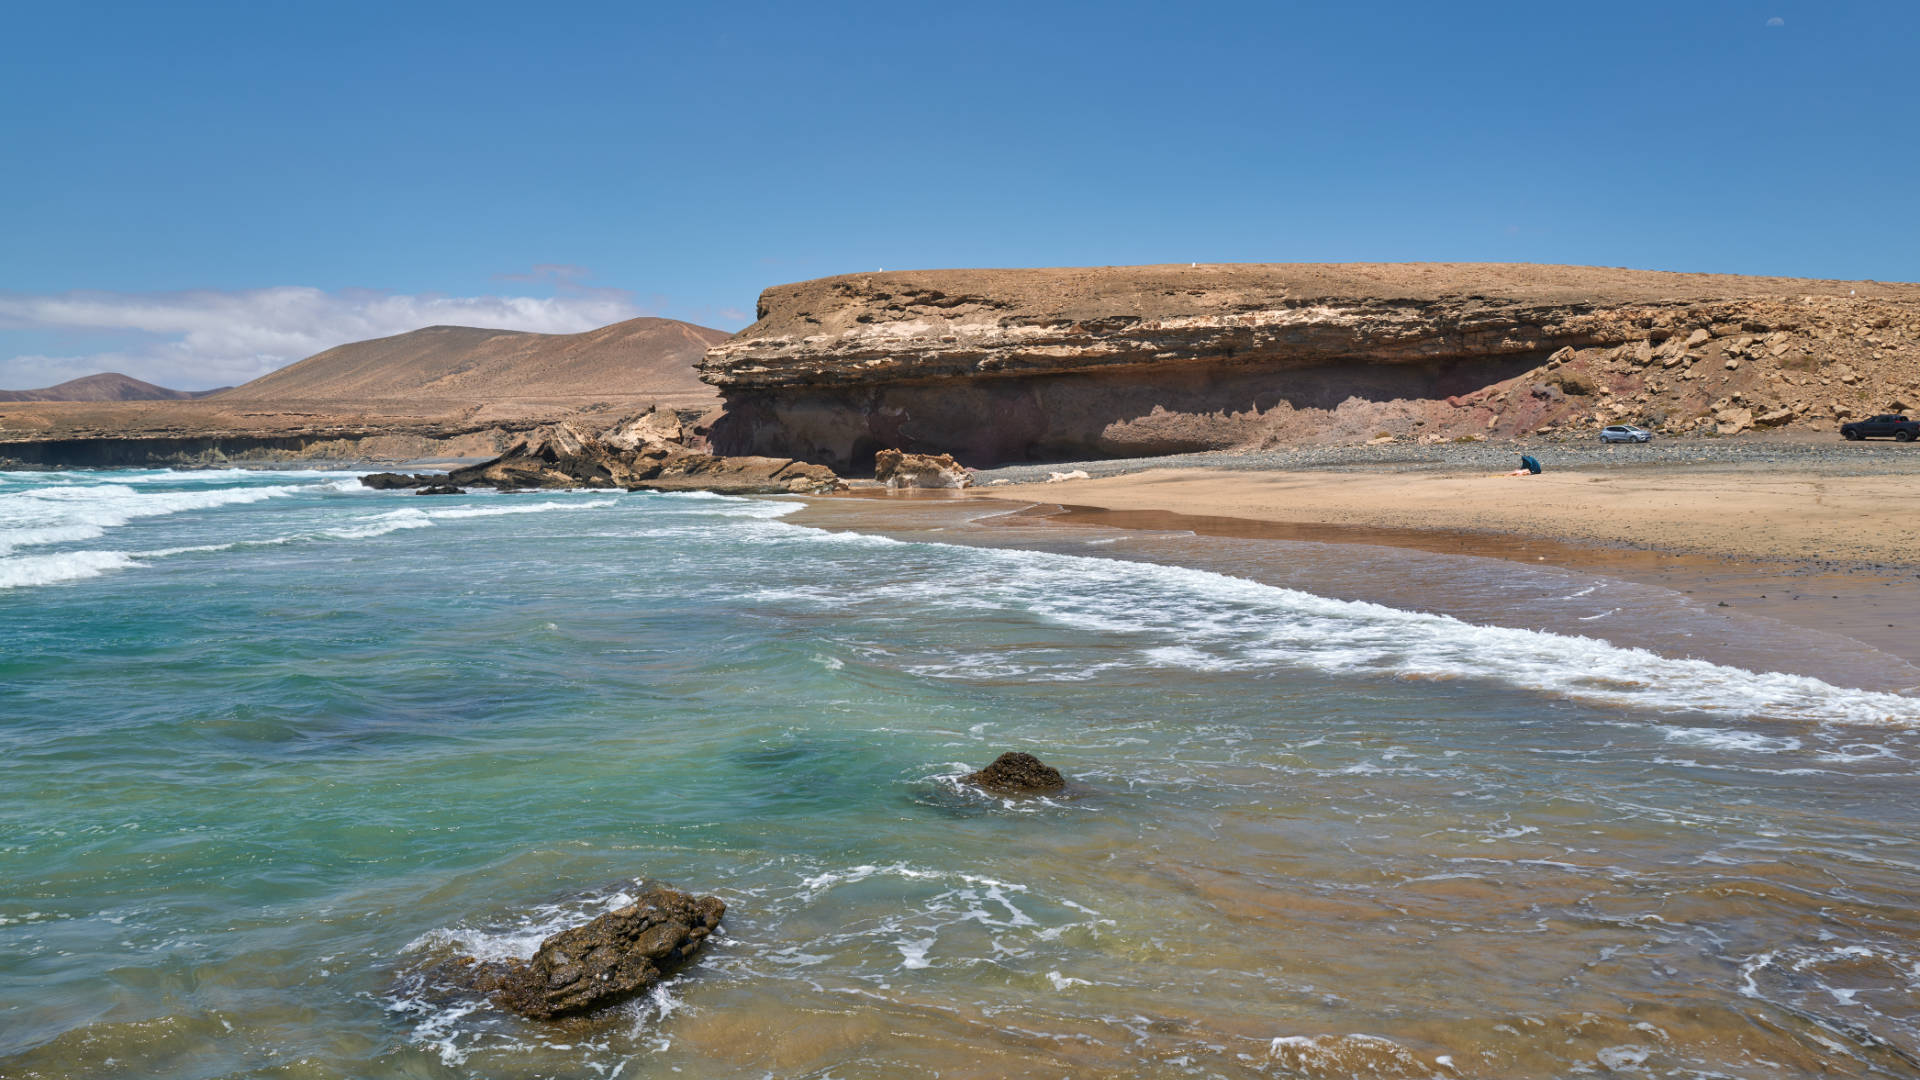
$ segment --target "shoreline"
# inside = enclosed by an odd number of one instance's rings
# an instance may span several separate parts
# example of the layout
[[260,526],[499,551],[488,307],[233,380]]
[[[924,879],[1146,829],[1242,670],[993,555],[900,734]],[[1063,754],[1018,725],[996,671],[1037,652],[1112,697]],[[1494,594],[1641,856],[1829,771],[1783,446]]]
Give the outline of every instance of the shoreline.
[[1201,536],[1403,547],[1432,553],[1554,566],[1573,571],[1667,589],[1705,606],[1726,607],[1747,615],[1845,637],[1914,666],[1920,675],[1920,639],[1899,621],[1920,602],[1920,583],[1861,569],[1831,569],[1781,560],[1736,561],[1720,556],[1658,549],[1600,545],[1514,532],[1427,531],[1381,527],[1322,525],[1187,514],[1155,510],[1114,510],[1098,507],[1056,504],[1050,519],[1061,524],[1161,531],[1182,530]]
[[1920,609],[1920,507],[1911,502],[1920,485],[1920,454],[1856,453],[1857,445],[1788,443],[1701,454],[1678,449],[1662,461],[1597,449],[1554,455],[1544,475],[1511,478],[1482,471],[1485,455],[1448,455],[1424,465],[1248,469],[1231,457],[1226,468],[1195,468],[1199,461],[1062,483],[1020,483],[966,490],[968,497],[1061,505],[1061,522],[1186,529],[1204,535],[1376,544],[1557,566],[1667,588],[1702,602],[1846,637],[1915,665],[1920,659],[1912,614]]
[[[1688,642],[1687,654],[1744,667],[1781,670],[1897,692],[1920,692],[1920,635],[1913,634],[1910,613],[1920,607],[1920,561],[1899,549],[1898,510],[1879,513],[1881,527],[1853,540],[1837,536],[1853,518],[1843,514],[1822,518],[1827,550],[1795,557],[1786,546],[1793,538],[1755,528],[1749,520],[1717,526],[1713,545],[1697,529],[1641,538],[1640,543],[1566,534],[1567,505],[1550,510],[1519,503],[1480,528],[1409,527],[1405,509],[1387,500],[1371,513],[1354,496],[1439,483],[1443,492],[1474,485],[1513,485],[1493,492],[1525,490],[1544,479],[1406,471],[1384,473],[1192,470],[1147,470],[1086,481],[977,487],[958,492],[856,492],[807,500],[809,509],[787,519],[795,524],[901,533],[946,532],[941,540],[999,542],[985,534],[954,536],[954,524],[1032,526],[1042,530],[1199,538],[1194,552],[1220,554],[1231,544],[1356,546],[1485,560],[1531,570],[1547,567],[1650,589],[1613,624],[1555,626],[1555,630],[1673,653],[1674,642],[1661,640],[1661,624],[1680,619],[1718,620],[1713,641]],[[1749,504],[1779,500],[1777,485],[1755,486],[1751,469],[1689,470],[1684,488],[1696,499],[1705,490]],[[1860,507],[1884,496],[1877,489],[1906,486],[1905,478],[1883,472],[1864,476],[1818,476],[1827,505]],[[1567,468],[1559,485],[1574,509],[1634,498],[1647,482],[1586,483],[1593,478]],[[1411,586],[1397,591],[1396,604],[1448,614],[1481,601],[1456,595],[1442,599]],[[1644,512],[1663,524],[1689,511],[1683,498]],[[1339,599],[1378,599],[1385,585],[1356,584]],[[1501,616],[1509,625],[1530,626],[1526,603]],[[1654,468],[1646,474],[1658,485],[1676,480],[1673,470]],[[1878,558],[1848,558],[1850,545]],[[1249,576],[1279,584],[1273,570]],[[1476,510],[1462,502],[1454,519]],[[1790,500],[1778,512],[1796,511]]]

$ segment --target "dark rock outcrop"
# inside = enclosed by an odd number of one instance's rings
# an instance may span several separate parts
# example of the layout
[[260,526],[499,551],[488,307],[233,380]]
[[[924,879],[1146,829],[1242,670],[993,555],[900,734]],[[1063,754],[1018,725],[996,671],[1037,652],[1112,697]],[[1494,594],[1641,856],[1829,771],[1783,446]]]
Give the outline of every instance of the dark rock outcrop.
[[757,323],[707,352],[701,376],[726,396],[726,413],[709,431],[716,452],[798,456],[842,469],[861,468],[880,449],[952,454],[965,464],[1123,456],[1313,441],[1440,440],[1591,428],[1663,413],[1672,432],[1712,427],[1717,399],[1739,396],[1786,423],[1827,431],[1841,406],[1863,415],[1920,390],[1920,286],[1505,264],[1287,264],[924,271],[851,275],[775,287],[762,293]]
[[358,480],[363,486],[377,490],[395,490],[416,489],[442,483],[446,477],[434,474],[407,474],[387,472],[362,475]]
[[416,495],[430,496],[447,495],[461,495],[466,493],[464,489],[450,484],[437,483],[418,488],[415,492]]
[[1022,752],[1008,752],[1001,755],[985,768],[962,777],[960,782],[1001,794],[1042,794],[1062,791],[1067,784],[1059,772],[1033,755]]
[[529,960],[476,965],[471,968],[472,986],[505,1007],[535,1019],[546,1020],[583,1013],[613,1005],[645,992],[692,960],[719,925],[727,907],[717,896],[696,897],[664,886],[651,886],[632,904],[547,938]]

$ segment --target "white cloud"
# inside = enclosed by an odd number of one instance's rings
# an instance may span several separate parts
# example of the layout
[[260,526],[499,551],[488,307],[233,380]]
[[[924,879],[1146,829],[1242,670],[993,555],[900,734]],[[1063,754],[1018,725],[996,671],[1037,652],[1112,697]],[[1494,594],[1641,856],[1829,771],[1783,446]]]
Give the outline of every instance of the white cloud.
[[16,355],[0,360],[0,388],[34,388],[101,371],[117,371],[174,388],[197,389],[241,383],[333,346],[443,324],[552,333],[578,332],[641,315],[628,293],[597,288],[553,297],[400,295],[369,290],[324,291],[316,288],[291,286],[251,290],[135,294],[84,292],[44,295],[0,293],[0,330],[63,331],[128,338],[126,347],[72,356]]
[[1768,19],[1765,25],[1769,27],[1782,27],[1786,24],[1784,18],[1776,16]]

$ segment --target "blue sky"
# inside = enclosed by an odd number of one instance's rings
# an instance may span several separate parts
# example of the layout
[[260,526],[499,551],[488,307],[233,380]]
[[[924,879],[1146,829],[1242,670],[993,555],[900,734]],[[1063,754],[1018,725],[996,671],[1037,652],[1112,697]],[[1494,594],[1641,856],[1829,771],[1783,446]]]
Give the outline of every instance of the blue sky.
[[1440,4],[1374,3],[845,4],[9,4],[0,58],[0,387],[37,386],[108,367],[189,389],[242,380],[336,343],[447,321],[560,332],[650,313],[736,330],[767,284],[866,269],[1199,262],[1489,260],[1888,280],[1920,279],[1919,3],[1793,0]]

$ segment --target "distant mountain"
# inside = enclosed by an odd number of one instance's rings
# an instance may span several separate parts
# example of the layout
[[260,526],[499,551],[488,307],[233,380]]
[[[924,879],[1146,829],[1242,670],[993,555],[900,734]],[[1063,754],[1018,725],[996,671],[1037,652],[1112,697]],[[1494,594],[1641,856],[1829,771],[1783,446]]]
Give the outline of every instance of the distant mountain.
[[85,402],[187,400],[203,398],[231,388],[224,388],[204,391],[182,391],[166,388],[121,374],[109,372],[74,379],[54,386],[36,390],[0,391],[0,401],[9,402]]
[[675,320],[644,317],[577,334],[558,335],[440,325],[330,349],[223,393],[221,402],[338,403],[403,400],[414,403],[457,402],[478,403],[566,398],[648,398],[676,408],[719,402],[716,390],[698,380],[696,367],[708,347],[730,338],[728,333]]

